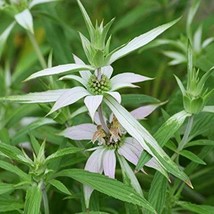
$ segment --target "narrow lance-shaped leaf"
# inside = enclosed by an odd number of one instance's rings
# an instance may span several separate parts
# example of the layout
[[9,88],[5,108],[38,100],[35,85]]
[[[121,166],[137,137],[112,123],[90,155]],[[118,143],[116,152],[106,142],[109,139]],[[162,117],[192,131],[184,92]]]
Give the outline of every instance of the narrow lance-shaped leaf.
[[[148,199],[149,201],[154,207],[157,211],[158,213],[162,213],[166,199],[167,185],[167,180],[163,175],[158,172],[156,172],[151,184],[151,187],[150,187]],[[150,214],[150,212],[148,211],[144,213],[146,214]]]
[[93,36],[94,30],[95,30],[89,16],[88,15],[85,9],[82,4],[79,0],[77,0],[79,6],[81,11],[86,24],[86,26],[90,35],[91,39]]
[[184,148],[195,146],[214,146],[214,141],[213,140],[209,140],[201,139],[202,140],[197,140],[189,142],[188,141],[188,145],[187,143]]
[[206,164],[203,160],[193,153],[189,151],[185,150],[183,150],[178,153],[182,156],[183,156],[192,161],[199,164],[206,165]]
[[69,64],[67,64],[56,66],[51,68],[47,68],[43,70],[37,72],[28,77],[25,81],[26,81],[40,77],[53,75],[62,74],[63,74],[70,71],[70,72],[74,72],[82,70],[93,70],[95,69],[91,66],[87,65],[81,65],[73,63]]
[[202,111],[205,112],[207,112],[214,113],[214,106],[205,106]]
[[31,180],[30,179],[30,176],[23,171],[17,167],[7,162],[0,160],[0,168],[5,169],[5,170],[15,174],[21,178],[27,181]]
[[13,184],[1,183],[0,181],[0,195],[14,190],[14,185]]
[[174,75],[178,85],[181,91],[183,96],[185,95],[185,91],[186,91],[183,85],[183,84],[179,78],[175,75]]
[[137,192],[141,195],[143,196],[143,192],[141,187],[133,171],[123,156],[119,155],[118,156],[118,157],[121,167],[123,174],[123,176],[128,178],[129,179],[132,186],[136,191]]
[[70,192],[64,184],[58,180],[54,179],[53,179],[49,181],[50,184],[60,191],[68,195],[72,195],[71,194]]
[[13,28],[15,24],[15,22],[13,22],[13,23],[9,25],[6,29],[0,36],[0,59],[3,51],[3,49],[7,39],[10,34],[10,33]]
[[[0,213],[6,213],[4,212],[14,213],[12,212],[8,212],[11,211],[15,211],[19,210],[23,208],[23,203],[19,201],[14,198],[10,197],[11,198],[5,197],[1,197],[0,200]],[[17,213],[16,211],[15,213]]]
[[204,205],[193,204],[188,202],[182,201],[178,201],[180,202],[176,203],[186,210],[190,211],[197,214],[209,214],[214,213],[214,206]]
[[188,14],[187,21],[187,27],[186,25],[187,29],[187,33],[190,40],[191,36],[191,24],[196,13],[199,7],[201,0],[195,0],[191,2],[193,3],[192,4]]
[[55,102],[62,94],[66,92],[66,89],[60,89],[58,90],[51,90],[43,92],[35,92],[23,95],[14,95],[6,97],[2,97],[1,96],[0,101],[15,101],[21,103],[46,103]]
[[88,185],[97,190],[103,193],[123,201],[141,206],[142,207],[149,210],[153,213],[156,213],[152,206],[146,201],[146,199],[141,196],[137,193],[130,187],[114,179],[111,179],[103,175],[102,175],[95,173],[88,172],[84,170],[80,169],[68,169],[62,171],[57,174],[57,176],[63,176],[72,178],[86,185]]
[[187,175],[179,169],[179,168],[170,158],[163,150],[158,144],[157,142],[151,135],[134,117],[123,107],[115,100],[111,97],[107,95],[105,97],[105,101],[108,106],[112,111],[120,123],[126,130],[129,134],[137,140],[148,153],[157,159],[157,160],[166,170],[182,180],[191,186],[191,184]]
[[14,146],[13,146],[0,142],[0,152],[1,152],[10,158],[16,160],[21,160],[17,157],[19,156],[22,156],[22,154],[21,150],[20,150]]
[[77,147],[72,147],[74,146],[66,148],[61,149],[47,157],[46,159],[46,163],[47,163],[56,158],[63,157],[63,156],[72,154],[82,151],[82,149]]
[[11,144],[16,145],[18,142],[19,144],[19,139],[23,136],[28,134],[30,130],[31,131],[34,130],[42,126],[50,124],[54,124],[57,123],[53,120],[48,118],[39,118],[39,119],[33,122],[29,125],[19,130],[13,138]]
[[[158,141],[160,146],[162,147],[167,143],[170,138],[174,136],[174,135],[183,124],[185,120],[187,117],[191,116],[190,114],[185,111],[182,111],[175,114],[166,121],[157,131],[154,136],[157,141]],[[137,170],[141,169],[144,165],[151,157],[147,152],[144,152],[141,156],[138,162],[136,169]]]
[[179,112],[170,117],[157,131],[154,136],[157,141],[158,141],[160,146],[163,147],[171,137],[175,136],[174,135],[183,124],[187,117],[191,116],[191,114],[190,114],[185,111],[180,111],[182,112]]
[[33,18],[31,13],[29,9],[25,9],[25,10],[21,12],[16,15],[15,14],[15,18],[18,24],[20,25],[28,31],[33,34],[34,33],[33,26]]
[[135,38],[121,48],[117,50],[110,53],[108,57],[109,57],[109,59],[108,64],[112,64],[115,61],[132,52],[142,47],[150,42],[165,31],[172,26],[177,22],[181,19],[180,18],[171,22],[164,24],[153,29],[148,32],[141,35]]
[[27,190],[25,204],[24,210],[24,214],[40,214],[40,209],[42,198],[42,193],[40,187],[35,184],[32,185],[34,186],[32,186]]

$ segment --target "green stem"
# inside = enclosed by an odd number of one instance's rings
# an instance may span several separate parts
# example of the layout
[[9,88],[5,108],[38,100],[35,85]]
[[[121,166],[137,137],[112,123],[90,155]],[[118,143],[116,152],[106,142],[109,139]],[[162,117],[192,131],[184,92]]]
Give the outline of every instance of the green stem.
[[174,153],[174,154],[171,158],[173,161],[178,156],[180,151],[182,151],[185,146],[188,142],[189,135],[191,131],[193,124],[193,116],[190,116],[188,120],[188,121],[184,135],[181,141],[178,146],[176,153]]
[[102,77],[101,68],[98,68],[97,71],[97,79],[100,80],[101,80]]
[[45,214],[49,214],[49,206],[47,194],[46,189],[44,182],[42,184],[42,195],[43,199],[44,211]]
[[178,151],[181,151],[185,146],[188,142],[189,135],[191,131],[193,124],[193,116],[190,116],[188,120],[188,121],[184,135],[179,145],[178,146]]
[[47,65],[42,53],[37,42],[35,37],[32,33],[28,32],[28,36],[30,40],[37,55],[39,61],[43,69],[47,68]]
[[[177,152],[175,153],[174,154],[171,158],[173,160],[177,158],[178,156],[179,158],[179,152],[182,151],[185,146],[188,142],[189,135],[191,131],[193,124],[193,116],[190,116],[188,120],[188,121],[184,135],[181,141],[178,146]],[[180,191],[182,191],[184,184],[177,183],[177,185],[176,183],[172,189],[172,194],[174,194],[176,190],[180,185]],[[178,162],[179,162],[178,158],[177,161]]]

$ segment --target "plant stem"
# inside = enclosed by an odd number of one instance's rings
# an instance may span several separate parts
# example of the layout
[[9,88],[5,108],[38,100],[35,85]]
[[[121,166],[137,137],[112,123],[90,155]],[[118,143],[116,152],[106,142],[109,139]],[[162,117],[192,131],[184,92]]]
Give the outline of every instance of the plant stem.
[[178,151],[181,151],[185,146],[188,142],[188,138],[192,128],[193,122],[193,116],[190,116],[188,120],[188,121],[184,135],[179,145],[178,146]]
[[180,151],[182,151],[185,146],[188,142],[189,135],[191,131],[193,123],[193,116],[190,116],[188,120],[188,121],[184,135],[181,141],[178,146],[177,152],[175,153],[174,154],[171,159],[173,160],[178,156]]
[[102,76],[101,69],[102,68],[98,68],[97,71],[97,78],[100,82]]
[[47,194],[46,189],[44,182],[42,182],[42,195],[43,199],[44,211],[45,214],[49,214],[49,206]]
[[109,133],[109,128],[108,128],[103,115],[102,107],[101,104],[98,108],[98,113],[100,121],[101,124],[106,133]]
[[41,52],[41,51],[35,37],[32,33],[28,32],[28,36],[32,44],[37,55],[39,61],[43,69],[47,68],[47,65],[42,53]]

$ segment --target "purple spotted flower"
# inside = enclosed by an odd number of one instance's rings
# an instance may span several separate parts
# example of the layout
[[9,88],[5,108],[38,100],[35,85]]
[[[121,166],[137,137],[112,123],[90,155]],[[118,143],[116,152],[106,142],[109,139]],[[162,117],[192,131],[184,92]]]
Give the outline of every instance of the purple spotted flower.
[[[109,120],[110,121],[106,121],[108,125],[108,133],[103,129],[97,113],[95,115],[95,124],[83,124],[67,128],[61,134],[66,137],[73,140],[89,140],[95,143],[96,141],[99,145],[94,148],[90,149],[90,151],[93,150],[93,152],[88,159],[85,166],[85,170],[98,173],[103,173],[107,176],[111,178],[115,178],[116,160],[117,155],[121,156],[136,166],[141,154],[145,150],[142,146],[137,140],[132,137],[126,137],[126,131],[112,114]],[[154,111],[159,105],[149,105],[138,108],[130,113],[138,120],[143,119]],[[153,168],[163,173],[163,169],[162,168],[155,158],[151,158],[145,165],[145,166]],[[89,206],[89,202],[93,189],[85,184],[84,188],[84,192],[86,204],[87,208]]]

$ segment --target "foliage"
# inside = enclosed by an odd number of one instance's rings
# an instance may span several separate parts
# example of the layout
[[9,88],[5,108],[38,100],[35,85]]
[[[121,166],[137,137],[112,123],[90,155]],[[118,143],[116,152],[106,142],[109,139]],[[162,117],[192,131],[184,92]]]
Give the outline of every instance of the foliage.
[[213,213],[214,207],[213,177],[214,169],[214,134],[213,129],[214,105],[213,70],[214,66],[213,49],[213,4],[209,1],[192,0],[186,1],[153,0],[149,1],[135,0],[114,1],[58,0],[0,0],[0,83],[0,213],[50,214],[54,213],[163,213]]

